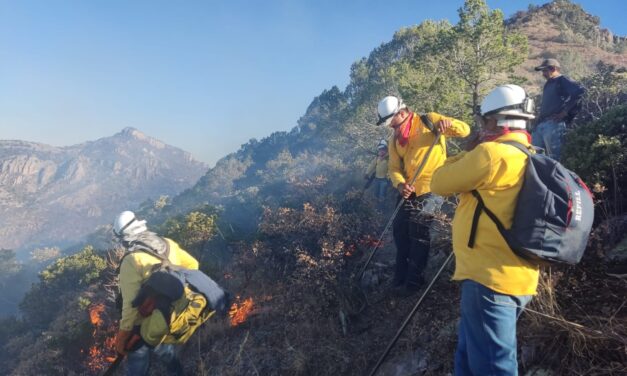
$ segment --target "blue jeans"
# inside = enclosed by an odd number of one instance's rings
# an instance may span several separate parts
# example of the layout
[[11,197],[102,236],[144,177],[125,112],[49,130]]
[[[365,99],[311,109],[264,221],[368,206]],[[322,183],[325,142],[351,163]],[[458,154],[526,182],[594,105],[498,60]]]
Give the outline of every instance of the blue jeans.
[[550,120],[545,120],[537,125],[532,134],[532,145],[545,149],[547,155],[555,160],[559,161],[561,156],[561,150],[562,144],[566,130],[566,126],[564,122],[557,122]]
[[375,178],[375,195],[378,200],[379,201],[383,201],[385,198],[389,184],[389,180],[386,178]]
[[150,363],[150,353],[152,352],[166,364],[169,374],[176,375],[183,375],[183,370],[181,365],[175,354],[174,345],[168,344],[162,344],[164,345],[159,345],[152,349],[145,345],[142,346],[135,351],[129,352],[127,356],[126,375],[129,376],[142,376],[147,375]]
[[525,305],[531,300],[531,296],[513,296],[498,293],[472,280],[464,280],[462,284],[461,309],[461,315],[458,332],[458,343],[455,358],[455,376],[514,376],[518,374],[516,337],[516,322]]

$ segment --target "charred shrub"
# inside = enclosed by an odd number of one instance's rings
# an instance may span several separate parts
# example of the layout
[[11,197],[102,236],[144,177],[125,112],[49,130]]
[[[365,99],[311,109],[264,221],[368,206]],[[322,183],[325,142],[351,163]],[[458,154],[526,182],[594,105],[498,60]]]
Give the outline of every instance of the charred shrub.
[[290,285],[284,299],[300,301],[297,306],[287,311],[290,316],[305,314],[325,315],[335,311],[338,304],[338,288],[349,274],[351,262],[359,252],[359,244],[363,239],[373,235],[378,225],[373,209],[363,201],[358,192],[350,192],[339,198],[329,195],[316,195],[311,186],[303,183],[302,188],[312,200],[294,208],[287,207],[265,208],[258,228],[259,232],[258,239],[240,251],[237,257],[237,268],[243,271],[247,282],[284,283]]

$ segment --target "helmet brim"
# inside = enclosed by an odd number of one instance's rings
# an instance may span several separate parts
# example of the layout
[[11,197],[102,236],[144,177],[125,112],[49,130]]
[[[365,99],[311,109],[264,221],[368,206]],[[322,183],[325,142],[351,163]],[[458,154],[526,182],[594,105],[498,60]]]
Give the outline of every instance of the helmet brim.
[[382,125],[386,127],[387,127],[391,124],[392,118],[393,118],[395,114],[391,114],[391,115],[385,118],[381,118],[376,124],[377,126],[381,126]]

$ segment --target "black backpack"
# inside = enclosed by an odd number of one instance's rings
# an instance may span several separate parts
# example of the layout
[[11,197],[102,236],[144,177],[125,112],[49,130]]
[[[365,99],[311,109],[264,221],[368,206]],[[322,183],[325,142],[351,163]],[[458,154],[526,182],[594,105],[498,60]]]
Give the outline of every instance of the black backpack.
[[473,190],[472,194],[478,201],[473,218],[468,246],[473,249],[479,217],[484,211],[494,223],[509,246],[516,254],[538,264],[556,263],[577,264],[583,256],[594,219],[594,207],[591,192],[578,176],[553,159],[543,154],[533,154],[521,143],[508,141],[503,143],[514,146],[528,156],[528,160],[523,184],[518,197],[511,229],[506,229],[493,212],[485,206],[483,199],[477,190]]
[[[124,258],[131,254],[139,252],[147,253],[162,261],[155,265],[149,277],[143,284],[138,295],[134,300],[133,305],[140,305],[146,295],[153,293],[160,295],[164,301],[170,303],[182,296],[185,285],[204,296],[208,303],[207,308],[215,311],[222,316],[226,315],[229,308],[230,294],[204,273],[199,270],[188,269],[181,266],[171,264],[169,260],[169,245],[166,240],[153,233],[147,232],[144,236],[132,243],[133,250],[126,253],[120,262],[120,266]],[[121,310],[121,298],[118,305]]]

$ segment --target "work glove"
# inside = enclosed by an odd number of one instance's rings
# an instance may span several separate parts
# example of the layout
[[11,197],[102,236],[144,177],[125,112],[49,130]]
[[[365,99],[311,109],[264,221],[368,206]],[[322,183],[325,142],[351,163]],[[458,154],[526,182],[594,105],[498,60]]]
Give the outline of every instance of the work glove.
[[126,346],[132,333],[132,331],[128,331],[120,329],[117,334],[115,340],[115,346],[116,352],[122,355],[126,355],[128,352],[126,348]]

